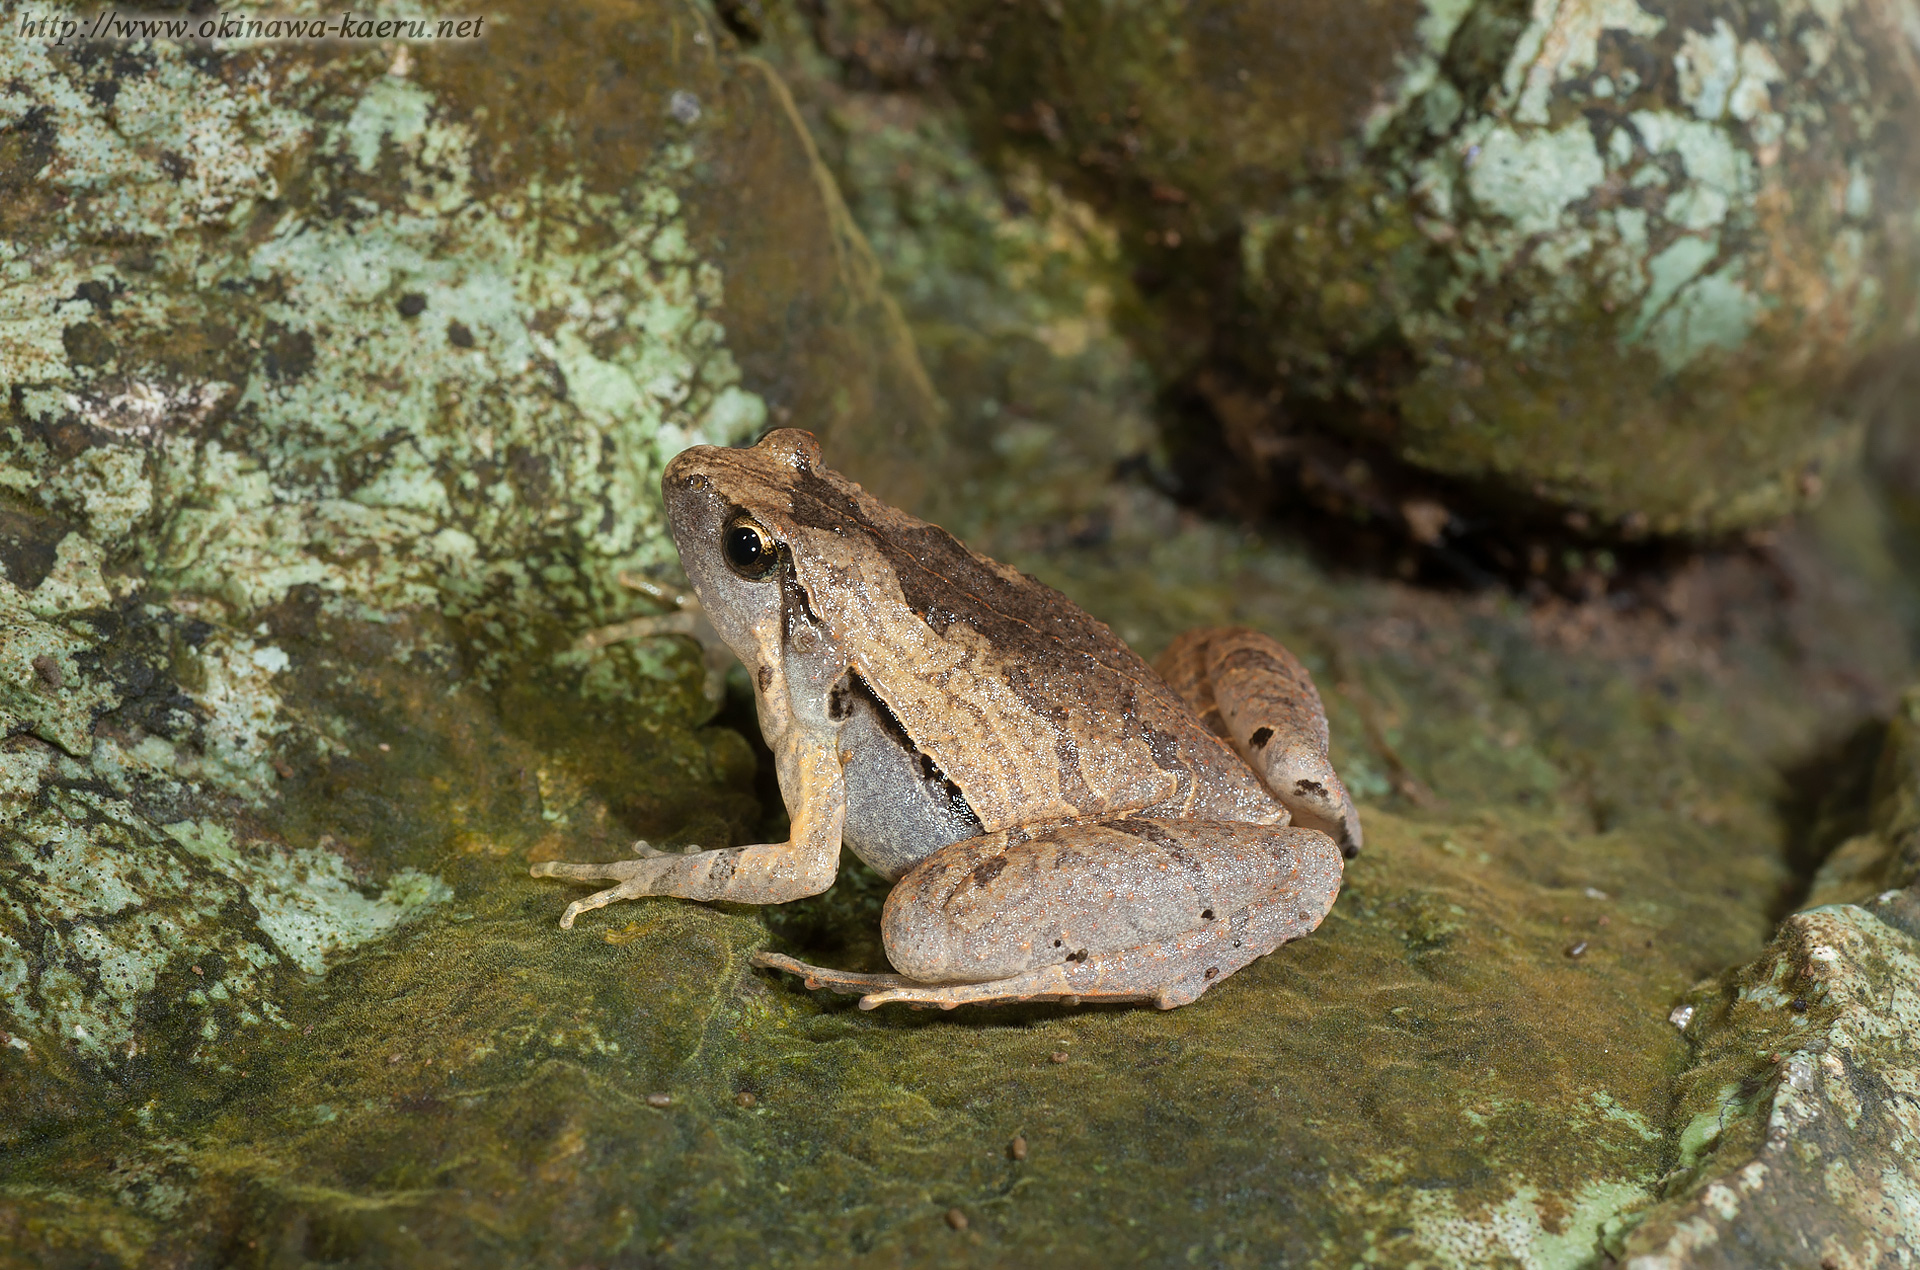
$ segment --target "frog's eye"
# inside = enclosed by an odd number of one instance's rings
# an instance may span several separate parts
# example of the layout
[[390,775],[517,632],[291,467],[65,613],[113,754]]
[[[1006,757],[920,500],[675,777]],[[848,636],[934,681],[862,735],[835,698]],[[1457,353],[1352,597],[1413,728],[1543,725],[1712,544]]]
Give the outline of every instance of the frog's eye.
[[768,532],[750,517],[742,514],[730,521],[722,535],[722,552],[729,566],[737,575],[750,580],[758,580],[767,577],[778,563],[778,545]]

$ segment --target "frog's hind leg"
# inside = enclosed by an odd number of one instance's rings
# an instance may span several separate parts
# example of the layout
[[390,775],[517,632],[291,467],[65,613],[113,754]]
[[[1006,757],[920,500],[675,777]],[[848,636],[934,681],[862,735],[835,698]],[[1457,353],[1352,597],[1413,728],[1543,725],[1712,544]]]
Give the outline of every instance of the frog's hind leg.
[[1097,1002],[1151,1001],[1163,1010],[1190,1003],[1214,984],[1286,941],[1306,933],[1312,924],[1294,919],[1277,923],[1294,929],[1275,932],[1272,913],[1242,913],[1179,939],[1162,941],[1048,966],[1003,979],[969,984],[924,984],[902,979],[901,984],[870,989],[858,1005],[866,1011],[891,1002],[951,1009],[964,1004],[1002,1004],[1033,1001],[1061,1002],[1072,1005]]
[[1187,631],[1178,636],[1153,663],[1154,671],[1184,699],[1200,719],[1215,735],[1230,741],[1231,735],[1217,703],[1209,674],[1207,652],[1212,639],[1228,632],[1215,628],[1201,628]]
[[1162,655],[1154,668],[1185,698],[1205,724],[1233,746],[1289,811],[1297,824],[1327,832],[1350,858],[1360,851],[1363,839],[1358,813],[1328,756],[1329,734],[1324,708],[1307,669],[1279,642],[1252,629],[1200,629],[1182,634]]
[[1014,831],[985,835],[944,847],[902,878],[888,899],[881,922],[888,955],[904,982],[867,993],[862,1009],[892,1002],[939,1007],[1032,1000],[1100,1001],[1151,1000],[1164,1009],[1187,1003],[1252,960],[1314,929],[1332,905],[1341,878],[1341,855],[1330,839],[1314,830],[1213,822],[1124,818],[1096,824],[1072,824],[1026,839]]

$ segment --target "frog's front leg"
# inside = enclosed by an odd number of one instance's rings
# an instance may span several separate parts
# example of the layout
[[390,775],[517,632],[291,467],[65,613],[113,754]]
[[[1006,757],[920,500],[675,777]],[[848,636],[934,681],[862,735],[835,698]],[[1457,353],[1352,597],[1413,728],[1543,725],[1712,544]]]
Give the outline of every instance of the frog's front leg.
[[533,865],[531,875],[581,881],[618,881],[617,885],[570,904],[559,924],[569,930],[578,914],[622,900],[652,895],[758,904],[781,903],[820,893],[832,885],[837,869],[846,802],[842,762],[832,741],[795,728],[775,754],[782,788],[793,814],[788,842],[674,854],[648,849],[637,859],[589,864],[549,862]]
[[1326,835],[1308,829],[1134,817],[1061,826],[1028,838],[1019,830],[983,835],[940,849],[902,878],[886,902],[881,923],[886,952],[901,976],[851,976],[764,954],[756,963],[799,973],[831,989],[862,994],[862,1009],[893,1002],[944,1007],[1026,1000],[1151,1000],[1164,1009],[1186,1004],[1245,964],[1314,929],[1332,905],[1342,873],[1341,852]]

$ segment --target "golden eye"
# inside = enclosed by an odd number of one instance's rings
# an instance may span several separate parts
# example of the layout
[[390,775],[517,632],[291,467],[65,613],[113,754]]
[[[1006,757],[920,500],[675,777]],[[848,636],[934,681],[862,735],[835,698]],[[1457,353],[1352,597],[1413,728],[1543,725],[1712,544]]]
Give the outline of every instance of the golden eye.
[[750,517],[743,513],[735,517],[723,531],[722,553],[728,565],[737,575],[750,580],[765,579],[778,564],[778,545],[768,532]]

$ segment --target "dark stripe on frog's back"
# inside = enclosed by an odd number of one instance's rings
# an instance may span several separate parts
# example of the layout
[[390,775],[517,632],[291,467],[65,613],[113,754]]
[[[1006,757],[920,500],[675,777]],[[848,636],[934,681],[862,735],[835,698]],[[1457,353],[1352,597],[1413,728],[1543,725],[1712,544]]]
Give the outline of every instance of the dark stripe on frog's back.
[[[1008,578],[945,531],[810,471],[795,478],[792,515],[799,526],[832,530],[837,526],[856,525],[866,530],[898,575],[907,604],[941,635],[954,620],[962,620],[989,640],[1008,663],[1064,661],[1063,654],[1102,664],[1129,680],[1159,683],[1148,665],[1098,621],[1058,592],[1023,573]],[[871,512],[889,513],[884,519]]]
[[[957,620],[985,637],[1002,658],[1001,676],[1037,715],[1064,723],[1066,711],[1034,680],[1030,669],[1043,666],[1074,687],[1065,698],[1121,723],[1114,741],[1143,740],[1157,768],[1177,775],[1182,799],[1197,779],[1232,802],[1259,807],[1270,801],[1263,785],[1230,748],[1200,722],[1177,694],[1111,630],[1060,593],[1024,573],[1001,571],[946,532],[846,486],[838,476],[809,470],[794,477],[790,509],[797,526],[833,531],[859,527],[881,551],[898,578],[906,604],[940,636]],[[1064,746],[1058,748],[1062,791],[1087,789]],[[1230,792],[1242,786],[1246,797],[1235,799]]]

